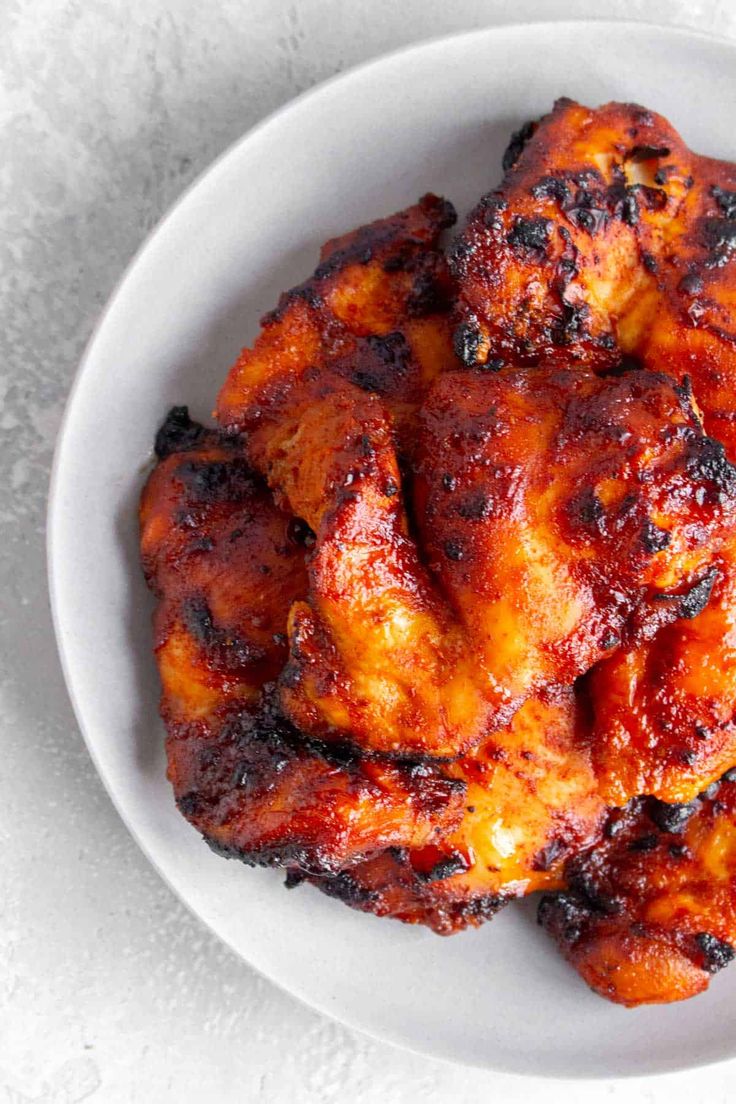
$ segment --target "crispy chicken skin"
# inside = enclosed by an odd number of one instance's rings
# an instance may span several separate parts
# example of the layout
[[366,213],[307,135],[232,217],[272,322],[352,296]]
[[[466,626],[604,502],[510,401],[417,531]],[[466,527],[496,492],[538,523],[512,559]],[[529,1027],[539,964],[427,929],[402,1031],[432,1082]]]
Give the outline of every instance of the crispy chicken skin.
[[140,505],[141,557],[146,580],[159,599],[154,621],[154,645],[162,678],[166,715],[187,720],[207,713],[223,699],[250,702],[257,700],[263,683],[276,677],[287,659],[284,627],[291,603],[307,591],[302,535],[285,514],[275,508],[267,488],[247,465],[237,442],[191,422],[185,408],[174,408],[159,432],[155,447],[160,461],[144,487]]
[[681,619],[657,633],[653,640],[634,648],[624,648],[594,669],[587,684],[593,711],[593,757],[602,794],[610,805],[624,805],[635,795],[652,794],[666,802],[688,802],[736,762],[736,542],[732,537],[719,555],[712,573],[705,577],[701,597]]
[[466,363],[498,368],[507,363],[577,362],[602,371],[616,364],[624,354],[637,356],[646,367],[671,374],[678,380],[689,373],[709,432],[725,444],[730,455],[736,455],[733,395],[736,382],[736,268],[728,262],[736,243],[736,167],[691,153],[667,120],[637,105],[612,103],[593,110],[563,98],[538,124],[529,124],[516,135],[504,159],[505,176],[499,188],[487,194],[473,212],[453,251],[453,269],[459,283],[461,324],[456,333],[456,347]]
[[530,699],[518,710],[509,726],[488,738],[470,755],[446,766],[447,774],[464,782],[465,802],[461,823],[433,845],[417,849],[391,849],[332,877],[310,879],[324,891],[361,910],[427,926],[444,936],[488,919],[509,900],[537,890],[562,888],[565,858],[599,837],[606,811],[591,767],[589,741],[572,692],[567,689],[551,697]]
[[542,898],[539,919],[589,986],[606,998],[628,1006],[683,1000],[706,990],[711,975],[734,959],[736,938],[736,789],[733,770],[688,805],[666,805],[652,798],[637,799],[625,810],[612,814],[603,843],[571,860],[567,870],[569,888],[563,893]]
[[426,846],[459,820],[463,810],[464,785],[429,765],[365,762],[336,748],[328,754],[304,741],[273,705],[266,685],[286,662],[286,622],[289,605],[307,589],[303,543],[307,530],[276,508],[266,487],[245,465],[239,442],[195,425],[181,407],[171,412],[156,441],[160,460],[143,490],[140,514],[142,556],[147,579],[159,601],[154,620],[155,646],[163,688],[161,711],[167,730],[168,773],[181,811],[218,849],[250,862],[295,863],[320,872],[333,871],[358,856],[389,846]]
[[[390,411],[405,447],[412,448],[411,418],[428,385],[452,358],[450,310],[454,292],[443,252],[439,248],[439,235],[456,221],[455,211],[448,202],[428,193],[417,205],[327,242],[321,250],[319,266],[309,280],[284,294],[275,310],[263,318],[261,331],[253,347],[244,349],[229,374],[217,398],[216,417],[225,430],[249,431],[253,461],[268,464],[259,445],[262,438],[293,423],[304,391],[334,374],[353,386],[359,394],[378,395]],[[336,444],[325,435],[324,446]]]

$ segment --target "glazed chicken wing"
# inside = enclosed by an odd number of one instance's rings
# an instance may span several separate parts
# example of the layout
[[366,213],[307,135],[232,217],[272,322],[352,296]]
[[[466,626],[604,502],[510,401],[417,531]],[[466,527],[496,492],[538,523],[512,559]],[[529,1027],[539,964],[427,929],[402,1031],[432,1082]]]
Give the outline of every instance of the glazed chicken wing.
[[711,976],[734,958],[736,938],[736,772],[732,771],[688,805],[666,805],[652,798],[635,800],[628,809],[615,813],[608,824],[606,841],[573,859],[567,869],[569,888],[564,892],[541,899],[540,920],[590,987],[603,996],[628,1006],[676,1001],[693,996],[707,988]]
[[[439,240],[441,233],[455,222],[455,211],[448,202],[428,193],[417,205],[327,242],[321,250],[320,263],[310,280],[283,294],[277,308],[263,318],[261,332],[252,348],[245,349],[230,371],[217,399],[216,417],[225,430],[249,431],[254,455],[260,439],[293,420],[292,408],[306,387],[336,375],[362,394],[379,396],[390,412],[404,446],[412,449],[412,417],[427,387],[452,357],[450,309],[455,295]],[[325,436],[325,447],[337,444]]]
[[462,780],[465,790],[464,813],[458,825],[430,846],[389,850],[330,877],[308,879],[324,891],[363,911],[424,925],[445,936],[488,919],[510,900],[538,890],[562,888],[565,858],[598,837],[606,810],[598,792],[590,758],[589,734],[581,720],[573,693],[566,689],[552,697],[530,699],[518,710],[509,726],[488,738],[470,755],[446,766],[447,775]]
[[559,100],[550,114],[516,134],[504,160],[506,174],[500,187],[483,198],[453,250],[453,267],[459,282],[461,325],[456,334],[456,347],[466,362],[500,368],[506,363],[577,362],[602,371],[633,354],[648,368],[669,373],[678,380],[689,374],[709,433],[723,441],[730,455],[736,455],[733,395],[736,384],[736,267],[728,262],[736,245],[736,167],[692,153],[666,119],[636,105],[613,103],[594,110],[568,100]]
[[266,487],[245,465],[238,442],[193,424],[182,408],[171,412],[156,441],[160,460],[145,486],[141,504],[141,548],[147,580],[160,600],[155,615],[155,645],[163,691],[161,709],[167,730],[168,771],[180,809],[216,848],[250,862],[295,863],[322,873],[337,870],[347,862],[389,846],[423,847],[459,821],[464,805],[464,784],[427,765],[365,762],[334,747],[329,754],[303,740],[273,706],[265,686],[286,662],[286,619],[290,604],[305,592],[304,541],[307,530],[276,508]]

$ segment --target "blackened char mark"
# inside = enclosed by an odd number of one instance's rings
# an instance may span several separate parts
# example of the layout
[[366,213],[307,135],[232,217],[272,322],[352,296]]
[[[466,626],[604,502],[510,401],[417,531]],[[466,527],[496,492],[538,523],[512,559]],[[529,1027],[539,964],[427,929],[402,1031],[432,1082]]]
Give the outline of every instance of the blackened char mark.
[[189,411],[186,405],[172,407],[155,435],[154,450],[158,459],[163,460],[174,453],[191,450],[198,445],[207,431],[202,425],[192,420],[189,415]]
[[356,365],[352,375],[352,381],[364,391],[383,395],[389,393],[396,382],[397,377],[406,375],[411,356],[411,349],[405,335],[398,330],[387,334],[372,334],[361,340],[356,358]]
[[711,193],[715,199],[725,218],[729,220],[736,219],[736,191],[723,189],[716,185],[711,188]]
[[527,143],[536,130],[538,125],[536,121],[526,121],[518,130],[513,132],[509,143],[503,155],[502,162],[502,166],[504,173],[508,172],[514,167]]
[[440,859],[427,871],[414,870],[415,876],[421,882],[430,883],[447,879],[458,873],[467,870],[469,865],[467,858],[459,852],[455,852]]
[[647,802],[646,809],[648,816],[661,831],[671,834],[677,834],[682,832],[690,819],[698,809],[698,801],[687,803],[666,803],[654,797],[650,797]]
[[470,321],[462,322],[456,329],[453,338],[453,346],[456,356],[468,367],[476,366],[481,343],[481,333],[477,324]]
[[671,150],[667,147],[663,146],[657,147],[650,145],[636,145],[629,150],[625,156],[625,160],[638,163],[654,159],[659,159],[670,156]]
[[718,576],[718,569],[713,566],[699,582],[695,584],[687,594],[680,599],[680,616],[686,619],[693,619],[705,609],[710,599],[715,582]]
[[526,218],[516,217],[507,237],[508,243],[515,249],[527,252],[545,253],[549,240],[552,224],[548,219],[541,217]]
[[710,933],[706,932],[698,934],[695,938],[696,945],[702,956],[703,968],[713,975],[729,964],[736,956],[736,951],[732,945]]
[[257,480],[244,459],[237,457],[226,461],[218,460],[185,460],[177,468],[175,474],[184,484],[187,492],[187,500],[190,505],[238,502],[253,491]]

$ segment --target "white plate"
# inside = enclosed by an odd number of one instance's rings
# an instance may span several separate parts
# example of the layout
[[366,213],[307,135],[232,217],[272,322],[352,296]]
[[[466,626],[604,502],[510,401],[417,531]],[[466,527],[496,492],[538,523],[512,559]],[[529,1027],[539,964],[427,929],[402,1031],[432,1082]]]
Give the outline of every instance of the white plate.
[[80,368],[57,449],[49,515],[50,582],[57,634],[69,691],[93,759],[121,815],[151,861],[191,909],[251,965],[309,1004],[353,1026],[434,1056],[508,1071],[563,1076],[610,1076],[671,1070],[723,1059],[736,1054],[736,967],[715,979],[709,993],[682,1005],[626,1011],[591,995],[535,924],[533,904],[510,907],[486,927],[445,940],[423,931],[355,913],[308,888],[286,893],[278,872],[254,870],[216,858],[176,812],[164,771],[157,681],[150,652],[150,602],[137,561],[136,502],[155,429],[170,404],[188,402],[196,415],[206,416],[228,366],[280,292],[312,271],[321,241],[412,202],[427,189],[445,193],[463,210],[499,178],[500,156],[512,129],[565,94],[594,105],[612,99],[636,100],[669,116],[690,144],[703,153],[735,158],[736,47],[720,40],[638,24],[558,23],[486,30],[423,45],[383,58],[318,88],[281,111],[240,141],[191,188],[145,244],[110,301]]

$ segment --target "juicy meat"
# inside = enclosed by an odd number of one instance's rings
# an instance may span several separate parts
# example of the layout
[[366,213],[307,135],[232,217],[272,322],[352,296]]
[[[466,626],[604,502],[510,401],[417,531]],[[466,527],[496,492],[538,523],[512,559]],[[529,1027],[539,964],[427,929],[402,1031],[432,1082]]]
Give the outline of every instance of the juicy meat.
[[736,791],[731,772],[687,805],[666,805],[654,799],[636,799],[626,810],[614,813],[607,827],[605,841],[570,861],[567,872],[569,888],[562,893],[542,898],[539,919],[586,982],[601,995],[628,1006],[682,1000],[706,989],[711,976],[734,958],[736,936]]
[[636,355],[647,368],[669,373],[678,380],[689,374],[709,433],[723,441],[730,455],[736,455],[733,395],[736,382],[736,267],[729,262],[736,245],[736,167],[692,153],[666,119],[636,105],[612,103],[594,110],[568,100],[559,100],[550,114],[528,127],[508,151],[502,186],[483,197],[454,248],[453,267],[459,283],[461,321],[455,344],[467,363],[497,368],[508,362],[577,362],[601,371],[617,364],[623,355]]
[[149,478],[141,500],[141,547],[147,580],[159,599],[154,621],[156,653],[163,687],[161,710],[167,731],[168,772],[181,811],[218,849],[251,862],[299,863],[309,870],[333,871],[356,857],[390,846],[425,846],[458,821],[463,810],[464,784],[430,765],[366,762],[335,747],[329,753],[303,740],[272,703],[267,686],[286,661],[286,618],[291,603],[305,592],[304,542],[310,532],[276,507],[265,485],[246,467],[239,442],[195,425],[181,408],[171,413],[158,438],[160,462]]
[[363,911],[429,926],[442,935],[484,922],[510,900],[536,890],[561,888],[565,858],[599,836],[605,812],[591,767],[589,741],[572,692],[567,689],[549,699],[530,699],[519,709],[509,726],[485,740],[472,754],[446,766],[447,774],[464,782],[464,812],[459,824],[432,845],[416,849],[391,849],[332,877],[309,879],[326,892]]

